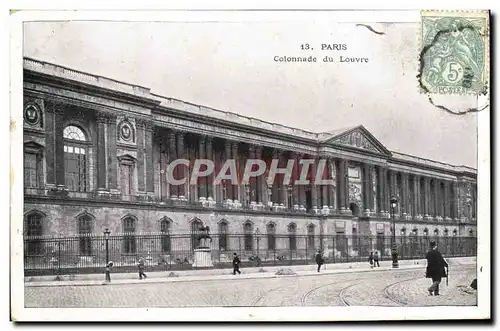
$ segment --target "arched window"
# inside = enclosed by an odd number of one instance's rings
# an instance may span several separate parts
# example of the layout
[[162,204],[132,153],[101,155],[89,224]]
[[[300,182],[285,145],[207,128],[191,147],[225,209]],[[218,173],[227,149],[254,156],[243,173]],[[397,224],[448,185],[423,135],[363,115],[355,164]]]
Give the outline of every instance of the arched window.
[[447,237],[449,233],[448,229],[445,229],[443,232],[444,236]]
[[308,249],[310,250],[314,250],[315,248],[315,228],[314,224],[309,224],[307,227],[307,237]]
[[474,236],[474,233],[473,229],[469,229],[469,236],[472,237]]
[[199,230],[203,225],[203,224],[200,219],[195,218],[191,223],[191,246],[193,250],[197,248],[198,242],[198,238]]
[[267,239],[268,250],[270,250],[274,251],[276,248],[276,227],[274,223],[270,223],[266,225]]
[[43,235],[43,216],[38,213],[32,213],[26,216],[26,221],[25,228],[27,239],[25,242],[25,249],[26,255],[40,255],[43,253],[42,244],[41,238],[39,237]]
[[288,225],[289,246],[289,247],[291,250],[295,250],[297,249],[296,238],[296,234],[297,228],[295,223],[292,223]]
[[161,242],[161,247],[162,253],[166,253],[170,252],[171,248],[171,240],[170,236],[171,226],[171,222],[168,218],[164,217],[160,222]]
[[426,227],[423,232],[424,236],[424,237],[428,237],[429,233],[429,231]]
[[136,240],[135,236],[136,228],[136,222],[134,218],[132,217],[128,217],[124,219],[123,220],[123,228],[124,236],[123,238],[124,248],[123,250],[125,254],[136,254]]
[[79,251],[81,255],[88,256],[92,254],[92,248],[91,235],[93,231],[93,222],[92,218],[88,215],[82,215],[78,220],[79,247]]
[[228,250],[228,223],[224,220],[218,224],[219,240],[219,249],[222,250]]
[[244,223],[243,230],[244,228],[244,249],[247,251],[252,251],[253,249],[253,225],[252,223],[247,221],[248,222]]
[[63,132],[64,144],[65,184],[69,191],[86,191],[86,174],[87,170],[86,168],[87,142],[83,131],[78,127],[70,125],[65,128]]

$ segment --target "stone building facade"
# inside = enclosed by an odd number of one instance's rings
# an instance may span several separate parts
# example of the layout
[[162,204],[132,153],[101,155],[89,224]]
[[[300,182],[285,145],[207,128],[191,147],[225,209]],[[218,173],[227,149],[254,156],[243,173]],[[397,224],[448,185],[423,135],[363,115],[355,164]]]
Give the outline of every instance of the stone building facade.
[[[70,236],[88,234],[101,235],[106,227],[113,233],[189,233],[201,224],[210,226],[212,232],[250,234],[258,232],[265,233],[308,235],[318,238],[322,235],[357,235],[392,236],[390,196],[398,196],[398,204],[395,211],[395,231],[398,236],[475,236],[477,195],[476,170],[389,151],[362,125],[330,132],[314,133],[156,95],[146,88],[120,82],[33,59],[24,58],[24,234],[29,236],[50,235]],[[217,172],[226,159],[236,159],[239,175],[247,158],[265,159],[280,158],[279,167],[285,167],[288,160],[312,159],[312,174],[320,159],[327,160],[323,178],[332,179],[336,185],[282,185],[279,175],[271,186],[265,182],[265,174],[246,185],[224,181],[218,185],[214,184],[214,175],[199,180],[196,184],[174,185],[167,182],[165,174],[170,161],[181,158],[191,159],[204,158],[214,161]],[[193,168],[177,167],[177,179],[190,174]],[[300,168],[294,167],[294,176],[300,173]]]

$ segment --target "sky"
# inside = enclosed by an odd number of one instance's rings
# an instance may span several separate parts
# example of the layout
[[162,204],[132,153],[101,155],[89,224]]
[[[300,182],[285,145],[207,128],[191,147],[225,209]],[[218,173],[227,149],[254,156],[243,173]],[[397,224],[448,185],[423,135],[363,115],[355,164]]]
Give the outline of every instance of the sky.
[[[263,22],[100,22],[96,21],[30,22],[24,25],[24,55],[30,57],[83,71],[150,88],[152,93],[318,133],[362,124],[389,150],[457,165],[477,167],[477,117],[473,114],[457,116],[438,109],[429,103],[427,96],[419,94],[417,78],[419,41],[417,23],[373,23],[372,28],[386,34],[377,34],[353,23],[339,23],[322,20],[301,22],[275,20]],[[457,109],[476,105],[473,98],[440,97],[439,102]],[[317,57],[317,63],[280,63],[273,60],[275,56],[311,56]],[[369,63],[338,63],[339,56],[368,58]],[[346,51],[321,51],[321,44],[346,44]],[[332,57],[338,62],[322,63],[324,56]],[[301,45],[309,43],[313,50],[302,50]]]

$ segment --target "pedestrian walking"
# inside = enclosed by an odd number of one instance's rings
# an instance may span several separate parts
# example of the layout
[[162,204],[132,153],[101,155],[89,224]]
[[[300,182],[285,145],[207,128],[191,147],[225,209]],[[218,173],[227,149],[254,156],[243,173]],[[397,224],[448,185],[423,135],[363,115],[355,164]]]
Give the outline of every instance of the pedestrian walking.
[[323,255],[320,250],[317,250],[315,257],[315,260],[318,266],[317,271],[318,272],[320,272],[321,266],[325,263]]
[[139,279],[142,280],[144,276],[144,279],[148,278],[146,277],[148,276],[144,273],[145,263],[142,257],[140,257],[138,263],[138,265]]
[[380,267],[379,260],[379,255],[378,251],[375,251],[373,256],[374,262],[373,261],[374,268],[375,266]]
[[373,266],[374,262],[374,256],[373,252],[374,251],[370,252],[369,258],[369,262],[372,269],[373,269],[374,265]]
[[442,256],[438,249],[435,241],[430,241],[430,250],[426,256],[427,263],[426,274],[426,278],[432,278],[432,285],[428,289],[429,295],[440,295],[439,290],[439,285],[443,277],[447,277],[447,274],[445,268],[448,268],[448,264]]
[[111,261],[109,261],[106,266],[105,273],[105,277],[106,283],[110,283],[111,281],[110,275],[111,269],[113,265],[113,262]]
[[234,253],[233,262],[233,275],[236,275],[236,272],[238,272],[238,274],[241,274],[239,267],[241,262],[238,256],[237,257],[237,253]]

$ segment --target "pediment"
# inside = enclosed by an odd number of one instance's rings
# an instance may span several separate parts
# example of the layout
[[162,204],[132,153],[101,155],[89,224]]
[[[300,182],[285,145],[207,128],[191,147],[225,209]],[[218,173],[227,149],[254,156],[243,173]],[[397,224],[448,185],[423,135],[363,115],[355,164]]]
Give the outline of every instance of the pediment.
[[40,151],[44,149],[44,146],[34,141],[31,140],[29,141],[24,142],[24,148],[25,150],[29,150],[35,152]]
[[329,137],[326,141],[329,144],[348,146],[354,148],[361,149],[380,154],[387,155],[391,155],[390,151],[385,148],[367,129],[362,126],[358,126],[356,127]]

